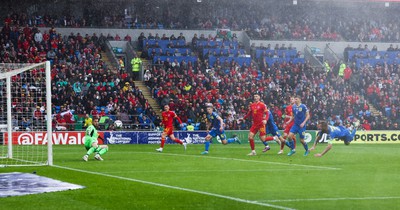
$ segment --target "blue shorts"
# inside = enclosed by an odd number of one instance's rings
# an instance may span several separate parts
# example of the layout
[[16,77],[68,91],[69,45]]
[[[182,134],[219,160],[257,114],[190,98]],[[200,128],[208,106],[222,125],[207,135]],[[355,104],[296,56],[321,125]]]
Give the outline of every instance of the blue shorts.
[[339,139],[346,141],[348,141],[348,142],[353,140],[353,138],[351,135],[347,135]]
[[356,129],[354,129],[351,131],[346,128],[347,127],[342,126],[338,126],[338,127],[340,130],[340,132],[337,137],[336,136],[332,136],[332,138],[336,138],[338,139],[349,142],[353,140],[356,133]]
[[279,130],[277,126],[275,125],[269,125],[267,124],[266,128],[266,132],[267,134],[271,134],[272,136],[276,136],[280,137]]
[[306,126],[305,125],[302,129],[299,125],[295,124],[294,124],[290,130],[290,132],[296,134],[298,133],[300,138],[300,139],[304,139],[305,137],[304,135],[306,130]]
[[225,132],[224,130],[222,131],[218,130],[220,129],[212,128],[209,132],[208,134],[213,137],[219,136],[221,140],[225,140],[226,138]]

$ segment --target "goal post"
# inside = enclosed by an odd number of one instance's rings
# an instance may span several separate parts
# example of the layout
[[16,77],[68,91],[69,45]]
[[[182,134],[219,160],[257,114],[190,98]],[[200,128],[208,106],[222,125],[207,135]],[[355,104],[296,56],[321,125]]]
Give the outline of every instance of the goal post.
[[[0,104],[1,108],[0,125],[1,136],[0,147],[0,166],[4,167],[9,166],[24,166],[53,165],[52,138],[52,115],[51,92],[51,74],[50,61],[34,64],[30,64],[0,63]],[[36,138],[39,134],[45,136],[44,140],[40,142]]]

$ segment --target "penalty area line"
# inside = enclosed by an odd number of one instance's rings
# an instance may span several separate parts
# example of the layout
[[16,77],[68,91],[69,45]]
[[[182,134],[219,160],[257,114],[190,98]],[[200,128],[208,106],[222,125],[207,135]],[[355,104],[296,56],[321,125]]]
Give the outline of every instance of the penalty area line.
[[330,167],[320,166],[308,165],[298,164],[294,164],[278,162],[265,161],[255,160],[242,159],[234,158],[219,157],[194,155],[188,155],[182,154],[170,153],[142,152],[135,152],[133,153],[152,154],[160,155],[179,156],[187,157],[204,158],[216,159],[225,160],[229,160],[246,162],[261,163],[275,165],[294,166],[300,167],[304,167],[320,169],[329,170],[341,170],[341,168]]
[[257,169],[253,170],[253,169],[233,170],[183,170],[175,170],[171,171],[165,170],[165,171],[145,170],[140,170],[120,171],[107,171],[102,173],[112,174],[129,173],[207,173],[214,172],[216,173],[221,172],[219,173],[236,172],[240,173],[243,172],[272,172],[279,171],[277,172],[294,171],[302,171],[321,170],[327,170],[325,169],[313,169],[299,168],[296,168],[292,169]]
[[381,200],[396,199],[400,199],[400,197],[357,197],[359,198],[355,197],[351,198],[352,197],[346,197],[342,198],[319,198],[301,199],[291,199],[273,200],[264,200],[259,202],[267,202],[271,203],[278,202],[296,202],[313,201],[330,201],[349,200]]
[[262,202],[243,199],[234,197],[217,194],[208,192],[191,189],[185,188],[169,185],[153,182],[136,179],[118,176],[103,173],[73,168],[56,165],[51,166],[53,167],[73,171],[89,174],[97,175],[123,180],[135,182],[145,184],[161,187],[178,190],[195,193],[210,196],[226,199],[235,201],[243,203],[253,204],[256,205],[269,207],[277,209],[291,210],[295,210],[294,209],[282,206],[266,203]]

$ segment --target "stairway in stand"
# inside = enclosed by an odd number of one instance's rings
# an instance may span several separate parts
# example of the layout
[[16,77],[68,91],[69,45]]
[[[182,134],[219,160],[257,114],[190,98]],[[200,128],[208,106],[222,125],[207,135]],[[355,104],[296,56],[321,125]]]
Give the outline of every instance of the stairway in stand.
[[[371,112],[372,117],[373,116],[375,116],[380,115],[378,114],[382,112],[381,111],[377,109],[372,105],[374,104],[368,103],[369,108]],[[385,114],[382,114],[382,118],[385,122],[387,120],[387,116],[386,118]]]
[[[102,52],[100,53],[101,57],[101,60],[106,63],[107,67],[112,70],[114,69],[114,66],[118,66],[119,64],[116,63],[111,60],[111,57],[110,59],[106,52]],[[113,73],[115,73],[115,74],[119,72],[115,72],[113,70]]]
[[143,81],[135,81],[135,85],[139,87],[139,88],[142,92],[144,96],[149,102],[149,103],[157,115],[161,118],[161,108],[157,102],[157,100],[153,98],[152,97],[151,90],[147,87]]

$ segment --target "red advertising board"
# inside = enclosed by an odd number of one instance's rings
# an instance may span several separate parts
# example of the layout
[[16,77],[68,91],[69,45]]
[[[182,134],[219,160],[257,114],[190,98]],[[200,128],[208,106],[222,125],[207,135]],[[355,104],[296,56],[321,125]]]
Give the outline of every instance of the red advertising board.
[[[13,132],[12,143],[15,145],[42,145],[47,144],[47,133],[45,132]],[[52,141],[54,145],[80,145],[84,144],[85,134],[85,132],[53,132],[52,135]],[[5,144],[8,144],[8,137],[7,133],[4,133]],[[98,132],[100,136],[104,138],[104,133],[102,132]],[[100,144],[104,144],[102,140],[98,139],[99,143]]]

